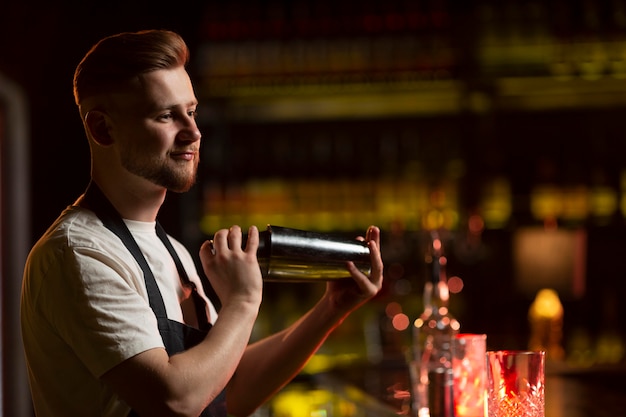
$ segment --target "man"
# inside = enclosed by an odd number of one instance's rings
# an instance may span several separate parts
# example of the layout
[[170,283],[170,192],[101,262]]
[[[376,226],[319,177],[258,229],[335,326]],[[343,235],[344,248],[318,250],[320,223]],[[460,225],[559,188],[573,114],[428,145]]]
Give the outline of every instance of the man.
[[374,296],[383,285],[378,228],[370,226],[365,237],[371,252],[372,272],[368,278],[351,263],[347,264],[353,280],[329,282],[325,293],[314,307],[289,328],[248,346],[249,339],[262,298],[262,278],[256,256],[259,238],[257,227],[250,227],[246,247],[242,248],[242,230],[237,226],[215,232],[214,241],[203,244],[199,252],[202,266],[221,303],[219,316],[205,295],[191,256],[181,244],[167,236],[155,219],[168,191],[186,192],[195,181],[201,135],[195,121],[197,102],[186,68],[188,48],[176,33],[155,30],[114,35],[97,43],[78,65],[74,80],[75,97],[90,146],[92,161],[91,182],[85,194],[62,213],[31,251],[25,269],[22,296],[22,329],[33,400],[37,416],[208,416],[248,416],[299,372],[308,359],[348,314]]

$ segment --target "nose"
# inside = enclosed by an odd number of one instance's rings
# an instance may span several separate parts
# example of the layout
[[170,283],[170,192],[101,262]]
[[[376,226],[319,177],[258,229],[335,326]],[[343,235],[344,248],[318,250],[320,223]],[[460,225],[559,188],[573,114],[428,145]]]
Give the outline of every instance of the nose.
[[195,142],[200,140],[202,135],[194,118],[190,118],[185,124],[179,133],[179,139],[189,142]]

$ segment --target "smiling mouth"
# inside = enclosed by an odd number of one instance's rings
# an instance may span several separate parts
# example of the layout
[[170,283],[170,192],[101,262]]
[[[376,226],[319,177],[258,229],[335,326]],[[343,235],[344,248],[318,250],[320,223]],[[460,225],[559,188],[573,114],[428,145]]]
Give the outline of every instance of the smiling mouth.
[[187,151],[173,152],[170,154],[172,158],[176,159],[187,160],[194,160],[197,154],[197,151],[189,150],[191,151]]

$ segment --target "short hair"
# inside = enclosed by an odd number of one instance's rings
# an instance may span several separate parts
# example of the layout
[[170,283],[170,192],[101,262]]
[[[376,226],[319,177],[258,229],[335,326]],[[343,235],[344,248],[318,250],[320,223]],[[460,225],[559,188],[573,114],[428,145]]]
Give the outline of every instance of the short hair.
[[136,32],[124,32],[103,38],[90,49],[78,65],[74,73],[73,88],[75,101],[78,106],[86,98],[127,87],[132,80],[141,74],[161,69],[168,69],[186,65],[189,60],[189,49],[181,36],[174,32],[166,30],[144,30]]

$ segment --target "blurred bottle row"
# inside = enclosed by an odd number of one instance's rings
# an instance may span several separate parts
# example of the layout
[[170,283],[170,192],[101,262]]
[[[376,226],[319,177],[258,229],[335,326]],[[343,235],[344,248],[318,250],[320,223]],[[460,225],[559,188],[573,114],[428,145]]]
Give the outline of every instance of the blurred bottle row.
[[573,78],[596,79],[606,76],[621,78],[626,77],[626,3],[622,0],[593,2],[585,1],[524,2],[511,0],[500,2],[487,1],[461,2],[434,0],[416,2],[399,0],[386,2],[326,1],[258,2],[214,2],[208,5],[201,27],[196,68],[207,94],[215,96],[235,94],[238,88],[268,85],[332,84],[412,81],[418,79],[457,79],[480,81],[481,76],[547,76],[563,79]]
[[444,178],[433,184],[427,176],[412,178],[380,178],[376,179],[339,177],[335,178],[251,178],[242,182],[222,183],[205,181],[202,197],[201,229],[207,234],[232,224],[264,226],[268,224],[284,225],[305,230],[337,231],[346,232],[364,229],[372,223],[386,229],[399,228],[405,230],[430,230],[440,228],[451,230],[474,228],[472,222],[488,229],[501,229],[509,227],[515,221],[517,226],[533,224],[560,225],[576,228],[592,225],[604,226],[626,217],[626,171],[623,171],[621,188],[614,188],[608,185],[591,186],[583,184],[564,186],[553,184],[537,184],[532,187],[525,206],[516,205],[510,180],[504,177],[496,177],[484,181],[477,193],[476,204],[472,206],[463,201],[462,182]]

